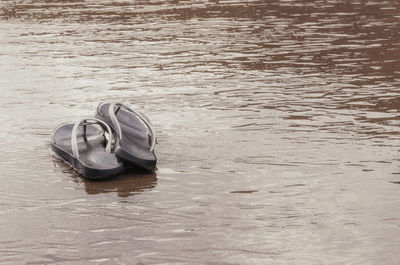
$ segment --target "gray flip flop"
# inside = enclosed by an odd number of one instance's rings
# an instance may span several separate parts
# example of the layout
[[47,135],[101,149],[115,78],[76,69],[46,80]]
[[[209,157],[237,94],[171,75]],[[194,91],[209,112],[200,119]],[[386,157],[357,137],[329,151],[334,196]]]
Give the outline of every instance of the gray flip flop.
[[[93,118],[87,118],[79,121],[74,124],[63,124],[57,127],[53,132],[51,145],[56,154],[82,175],[88,179],[99,179],[118,175],[122,174],[125,170],[123,165],[111,151],[112,137],[113,135],[110,127],[103,121]],[[81,126],[84,130],[79,130]]]
[[136,166],[152,171],[156,170],[157,159],[154,151],[156,140],[154,131],[148,118],[143,114],[132,109],[124,103],[100,103],[97,108],[96,114],[96,118],[100,119],[107,123],[114,131],[117,135],[118,140],[116,142],[115,152],[116,156]]

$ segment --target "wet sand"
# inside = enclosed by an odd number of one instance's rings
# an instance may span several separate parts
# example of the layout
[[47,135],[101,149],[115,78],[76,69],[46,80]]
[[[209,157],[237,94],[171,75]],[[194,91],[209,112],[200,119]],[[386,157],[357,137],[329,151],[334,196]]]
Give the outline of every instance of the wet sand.
[[[24,0],[0,2],[0,121],[2,125],[0,147],[0,263],[9,264],[367,264],[398,264],[400,209],[398,201],[400,189],[399,149],[400,109],[400,5],[398,1],[235,1],[129,1],[101,0],[37,1]],[[157,148],[159,170],[154,173],[131,172],[121,177],[99,182],[86,181],[53,155],[49,144],[52,131],[59,123],[93,115],[99,101],[126,101],[149,116],[159,137]]]

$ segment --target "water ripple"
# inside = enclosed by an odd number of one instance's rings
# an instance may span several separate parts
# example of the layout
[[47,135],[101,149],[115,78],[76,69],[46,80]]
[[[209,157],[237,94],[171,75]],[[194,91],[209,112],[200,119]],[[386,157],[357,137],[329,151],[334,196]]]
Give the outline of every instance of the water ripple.
[[[375,264],[385,257],[386,264],[396,264],[399,213],[398,200],[400,102],[399,1],[308,1],[302,0],[270,1],[248,0],[160,1],[86,0],[6,0],[0,2],[0,59],[3,63],[0,67],[0,121],[5,125],[0,132],[1,148],[0,212],[2,216],[0,250],[0,262],[42,264],[58,263],[69,264],[128,264],[133,261],[145,264],[168,263],[245,264]],[[126,101],[150,116],[158,135],[159,170],[154,174],[133,171],[119,178],[101,182],[86,181],[50,153],[49,138],[53,128],[61,123],[92,115],[99,101]]]

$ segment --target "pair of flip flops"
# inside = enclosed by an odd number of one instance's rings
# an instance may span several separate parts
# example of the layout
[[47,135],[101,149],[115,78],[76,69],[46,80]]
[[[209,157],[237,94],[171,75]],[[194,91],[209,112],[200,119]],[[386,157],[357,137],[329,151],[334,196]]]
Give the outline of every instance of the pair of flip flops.
[[149,120],[144,114],[134,110],[124,103],[100,103],[97,108],[96,113],[94,118],[85,118],[73,124],[62,124],[55,129],[52,135],[52,140],[51,145],[56,154],[82,175],[89,179],[99,179],[119,175],[125,172],[126,166],[133,165],[151,171],[155,171],[157,159],[154,151],[156,140],[155,135]]

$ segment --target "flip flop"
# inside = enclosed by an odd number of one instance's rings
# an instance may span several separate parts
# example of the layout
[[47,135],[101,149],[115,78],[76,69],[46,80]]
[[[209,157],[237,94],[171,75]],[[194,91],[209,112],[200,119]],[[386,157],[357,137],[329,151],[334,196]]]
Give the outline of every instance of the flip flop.
[[104,121],[113,129],[117,136],[115,151],[116,156],[136,166],[152,171],[156,170],[157,159],[154,151],[156,140],[154,131],[148,118],[143,114],[132,109],[124,103],[100,103],[97,108],[96,114],[96,118]]
[[[114,153],[111,153],[112,137],[113,135],[110,127],[103,121],[93,118],[87,118],[79,121],[74,124],[63,124],[57,127],[53,132],[51,145],[56,154],[82,175],[88,179],[99,179],[119,175],[125,171],[123,164],[117,158]],[[83,125],[83,130],[78,129]],[[102,129],[101,131],[98,126]]]

